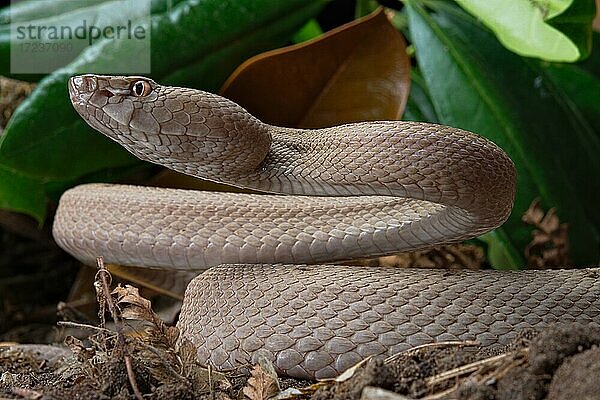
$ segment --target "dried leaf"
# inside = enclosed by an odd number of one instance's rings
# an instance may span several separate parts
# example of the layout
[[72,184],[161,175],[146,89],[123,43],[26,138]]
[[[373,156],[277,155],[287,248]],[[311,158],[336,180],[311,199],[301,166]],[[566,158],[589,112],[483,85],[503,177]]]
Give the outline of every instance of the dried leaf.
[[251,375],[246,385],[243,389],[243,394],[251,400],[266,400],[275,397],[280,391],[277,376],[273,376],[272,373],[267,372],[260,364],[256,364],[252,370]]
[[180,331],[175,327],[168,327],[151,308],[151,302],[140,295],[137,287],[126,285],[125,287],[117,286],[112,293],[117,299],[117,305],[120,309],[122,318],[147,322],[150,324],[150,331],[147,339],[155,345],[159,345],[165,348],[174,348]]
[[70,335],[68,335],[63,342],[73,353],[79,360],[90,360],[95,356],[96,352],[93,348],[86,348],[81,340]]
[[568,224],[561,224],[555,209],[551,208],[546,214],[540,204],[539,200],[535,199],[531,204],[529,208],[525,213],[521,219],[526,223],[532,225],[536,228],[532,232],[532,239],[525,249],[525,255],[527,259],[528,268],[533,269],[564,268],[570,266],[568,231]]
[[121,314],[124,319],[143,320],[150,322],[153,322],[153,312],[151,308],[151,302],[140,295],[138,288],[128,285],[124,286],[126,287],[118,286],[113,290],[112,294],[116,296],[118,304],[121,308]]
[[360,265],[373,266],[413,268],[433,268],[456,269],[470,269],[475,270],[480,269],[485,260],[485,254],[481,247],[471,244],[450,244],[417,251],[401,253],[389,256],[381,257],[374,259],[359,260],[351,263]]
[[410,81],[410,66],[405,43],[401,35],[389,22],[384,12],[380,9],[373,14],[335,29],[312,41],[264,53],[247,60],[232,74],[221,90],[223,95],[237,102],[263,121],[280,126],[297,127],[323,127],[358,121],[396,119],[402,115],[408,94]]
[[0,134],[6,125],[12,114],[19,104],[32,92],[36,84],[9,79],[0,75]]

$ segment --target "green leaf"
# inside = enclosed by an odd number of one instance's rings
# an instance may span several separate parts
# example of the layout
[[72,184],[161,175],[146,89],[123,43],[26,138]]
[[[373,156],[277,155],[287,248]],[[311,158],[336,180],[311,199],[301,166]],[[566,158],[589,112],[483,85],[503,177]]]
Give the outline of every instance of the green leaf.
[[572,109],[573,115],[581,121],[581,123],[587,125],[589,131],[600,136],[600,78],[591,74],[587,71],[576,65],[561,64],[550,64],[543,67],[547,75],[561,92],[564,99],[568,107]]
[[323,33],[321,27],[316,19],[312,19],[306,23],[293,37],[293,42],[297,44],[297,43],[301,43],[315,38],[319,36]]
[[473,131],[494,141],[510,155],[518,169],[517,192],[513,213],[496,236],[501,238],[506,260],[511,260],[509,267],[521,266],[523,250],[531,238],[531,228],[522,224],[520,218],[534,199],[540,197],[545,208],[556,207],[561,221],[569,223],[572,255],[577,264],[595,263],[599,256],[599,227],[595,222],[598,211],[588,200],[600,197],[600,181],[588,178],[590,171],[600,171],[600,144],[597,135],[576,117],[565,96],[550,80],[545,69],[540,63],[519,57],[503,48],[494,37],[471,17],[455,7],[439,3],[434,14],[428,14],[418,1],[410,0],[408,10],[409,26],[419,65],[441,123]]
[[52,17],[59,15],[92,5],[108,1],[109,0],[87,1],[67,1],[45,0],[26,0],[24,1],[15,2],[9,6],[0,9],[0,28],[3,25],[9,25],[10,23],[30,21]]
[[[84,23],[88,26],[92,25],[113,27],[120,26],[126,26],[128,21],[135,21],[144,16],[149,17],[143,14],[149,10],[139,6],[139,0],[127,0],[123,1],[93,2],[86,1],[56,2],[61,3],[72,4],[72,9],[64,9],[60,7],[51,7],[50,10],[57,9],[65,12],[54,16],[30,21],[11,22],[16,25],[15,29],[23,28],[25,33],[30,25],[34,28],[33,33],[27,33],[33,37],[25,42],[33,44],[38,43],[50,43],[57,46],[69,44],[76,47],[73,52],[60,52],[48,53],[48,59],[58,65],[46,65],[47,68],[59,68],[65,66],[84,50],[86,45],[86,41],[75,41],[68,38],[50,38],[51,32],[48,28],[53,27],[64,29],[68,29],[73,32]],[[0,31],[0,69],[0,75],[16,77],[24,75],[11,73],[11,45],[23,44],[26,40],[17,40],[18,36],[11,36],[10,30],[6,31]],[[88,7],[74,7],[74,5],[88,4]],[[30,4],[27,0],[24,5]]]
[[411,68],[411,82],[409,96],[402,119],[412,121],[427,122],[438,123],[438,118],[425,82],[417,68]]
[[596,12],[596,5],[594,0],[575,0],[572,4],[566,11],[548,20],[549,24],[568,37],[577,47],[580,54],[579,59],[584,59],[588,57],[591,51],[592,43],[592,25]]
[[557,0],[545,1],[519,0],[456,0],[463,8],[478,18],[489,28],[494,32],[502,44],[507,48],[520,55],[531,57],[536,57],[547,60],[573,62],[588,55],[590,46],[591,24],[595,14],[594,0]]
[[45,201],[45,194],[42,186],[39,181],[25,176],[0,165],[0,208],[12,211],[27,213],[31,215],[40,221],[44,218],[46,212]]
[[584,69],[591,74],[600,79],[600,32],[593,32],[592,37],[592,49],[589,57],[585,60],[577,63],[577,65]]
[[[219,88],[229,72],[233,70],[238,62],[251,55],[277,46],[288,41],[299,28],[320,11],[324,2],[296,0],[283,2],[276,0],[248,0],[240,1],[206,0],[202,1],[187,0],[179,2],[169,13],[157,15],[152,18],[152,77],[164,83],[171,83],[178,78],[181,84],[200,83],[199,88]],[[5,130],[0,142],[0,168],[16,171],[42,186],[49,181],[55,182],[51,190],[55,192],[81,181],[86,176],[109,169],[140,165],[139,161],[117,144],[87,126],[72,108],[68,98],[66,82],[70,76],[80,73],[98,72],[118,59],[131,56],[130,51],[119,42],[103,40],[86,49],[74,62],[43,79],[29,98],[18,107]],[[0,204],[25,204],[26,191],[0,192]],[[33,201],[21,210],[40,218],[39,208],[44,206],[43,197],[35,196]],[[215,71],[208,67],[219,67]]]
[[[591,149],[597,149],[600,138],[600,78],[592,75],[578,66],[565,64],[545,64],[540,67],[544,72],[544,77],[553,88],[562,103],[564,108],[570,110],[567,116],[573,121],[573,125],[582,127],[573,132],[573,140],[580,140],[584,143],[595,143]],[[580,199],[596,227],[600,227],[600,213],[598,209],[598,189],[597,178],[590,181],[588,176],[582,176],[578,183],[582,188],[583,195]],[[588,171],[599,171],[597,162],[590,162]],[[585,160],[580,165],[580,169],[586,170]],[[596,161],[598,157],[596,152],[596,156],[589,155]],[[577,153],[572,155],[577,158]]]

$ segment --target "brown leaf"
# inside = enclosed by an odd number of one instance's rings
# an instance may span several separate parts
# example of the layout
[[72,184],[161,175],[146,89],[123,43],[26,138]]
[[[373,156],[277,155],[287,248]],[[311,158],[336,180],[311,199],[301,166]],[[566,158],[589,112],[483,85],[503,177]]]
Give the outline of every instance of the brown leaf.
[[407,268],[433,268],[456,269],[480,269],[485,260],[484,249],[473,244],[451,244],[432,247],[427,249],[401,253],[372,259],[355,260],[349,264],[355,264],[369,266],[398,267]]
[[268,373],[260,364],[256,364],[252,370],[251,375],[246,385],[243,389],[243,394],[251,400],[265,400],[275,396],[280,392],[277,376],[273,376],[274,372]]
[[126,319],[141,320],[152,322],[153,312],[151,308],[151,302],[143,297],[139,294],[139,289],[133,286],[127,285],[125,287],[121,286],[117,286],[112,293],[117,299],[118,304],[121,308],[121,316]]
[[64,338],[64,343],[72,352],[78,359],[83,360],[89,360],[93,358],[96,352],[93,348],[86,348],[81,340],[70,335],[69,335]]
[[179,332],[177,328],[167,326],[151,308],[151,302],[140,295],[137,287],[126,285],[125,287],[117,286],[112,293],[117,299],[117,304],[120,308],[122,318],[127,319],[143,321],[150,323],[149,340],[155,345],[159,344],[163,347],[168,348],[174,348]]
[[230,77],[221,90],[223,95],[237,102],[263,121],[276,125],[292,127],[323,127],[358,121],[392,119],[398,119],[402,114],[408,95],[410,80],[410,66],[403,38],[388,20],[381,9],[368,16],[335,29],[312,41],[260,54],[243,63]]
[[526,223],[533,225],[536,225],[540,223],[544,216],[544,213],[539,203],[539,199],[534,199],[527,211],[523,214],[522,220]]
[[561,224],[555,209],[551,208],[546,214],[537,199],[531,203],[529,208],[523,215],[522,220],[536,228],[532,232],[532,239],[525,249],[525,255],[527,259],[528,268],[533,269],[556,268],[565,268],[570,265],[568,231],[568,224]]
[[29,96],[35,87],[35,84],[14,80],[0,76],[0,134],[16,108],[25,98]]
[[593,21],[593,28],[596,32],[600,32],[600,0],[596,0],[596,15]]

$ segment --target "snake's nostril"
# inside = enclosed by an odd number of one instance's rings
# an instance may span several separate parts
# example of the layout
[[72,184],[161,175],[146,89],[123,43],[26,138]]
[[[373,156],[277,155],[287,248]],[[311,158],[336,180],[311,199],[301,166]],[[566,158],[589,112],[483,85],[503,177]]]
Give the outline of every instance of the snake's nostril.
[[97,82],[95,78],[91,76],[84,76],[82,77],[81,78],[81,85],[80,90],[86,92],[91,92],[97,89]]

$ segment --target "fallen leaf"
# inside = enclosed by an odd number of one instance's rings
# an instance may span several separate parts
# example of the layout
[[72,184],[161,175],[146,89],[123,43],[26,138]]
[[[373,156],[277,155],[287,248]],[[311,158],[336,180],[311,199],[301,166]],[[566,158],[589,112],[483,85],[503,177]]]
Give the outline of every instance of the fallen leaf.
[[485,260],[484,250],[480,247],[473,244],[463,243],[458,244],[454,244],[438,246],[422,250],[407,252],[371,259],[362,259],[349,262],[352,265],[411,268],[428,268],[459,269],[470,269],[475,270],[480,269]]
[[542,209],[538,198],[531,203],[529,208],[523,215],[522,220],[526,223],[532,225],[536,228],[532,232],[532,239],[525,249],[525,254],[527,261],[528,268],[533,269],[564,268],[571,266],[569,254],[568,224],[564,223],[561,224],[557,214],[556,209],[552,208],[546,212]]
[[275,397],[280,391],[278,380],[276,373],[273,377],[274,369],[267,371],[272,368],[263,368],[264,362],[259,363],[252,368],[251,376],[248,380],[246,385],[243,389],[243,394],[251,400],[266,400]]
[[1,76],[0,77],[0,134],[6,125],[12,114],[19,104],[32,92],[36,85],[32,83],[25,82],[14,80]]
[[174,348],[179,334],[178,328],[167,326],[151,308],[151,302],[140,295],[138,288],[128,285],[124,286],[117,286],[111,294],[117,298],[117,305],[120,309],[121,317],[125,319],[144,321],[150,324],[148,339],[155,345],[159,345],[166,349]]

